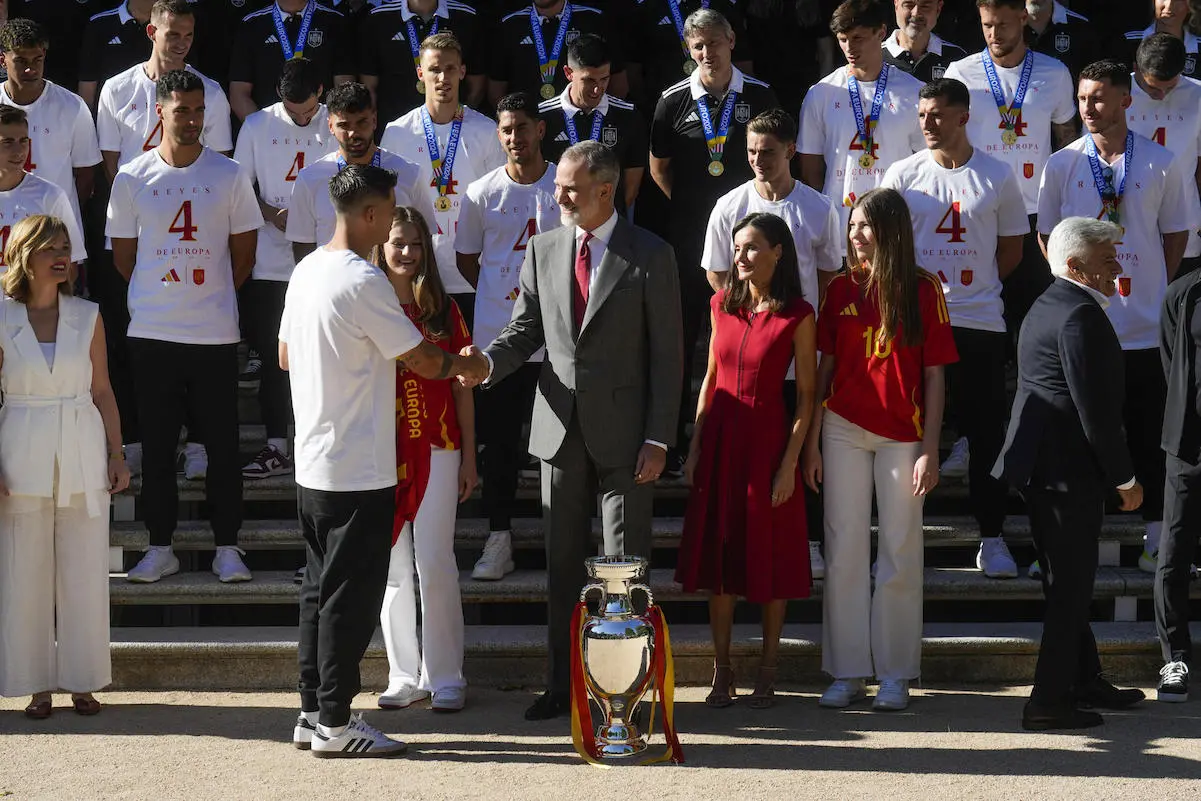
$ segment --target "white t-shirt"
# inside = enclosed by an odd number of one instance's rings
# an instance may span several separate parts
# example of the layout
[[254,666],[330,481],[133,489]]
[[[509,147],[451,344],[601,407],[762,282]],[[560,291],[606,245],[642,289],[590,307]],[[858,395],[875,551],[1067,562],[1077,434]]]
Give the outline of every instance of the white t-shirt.
[[[857,197],[877,187],[891,164],[925,147],[916,112],[922,82],[891,66],[884,65],[889,72],[886,91],[887,95],[873,137],[877,160],[871,168],[863,168],[858,161],[865,154],[859,136],[848,90],[848,67],[840,67],[808,90],[802,105],[800,138],[798,151],[803,154],[824,156],[826,172],[823,193],[838,206],[841,229],[846,230],[851,205]],[[877,82],[859,82],[864,121],[870,117]],[[840,236],[840,254],[846,255],[846,239]]]
[[[1195,170],[1201,151],[1201,82],[1182,76],[1177,86],[1162,100],[1154,100],[1132,79],[1132,103],[1127,112],[1128,125],[1130,129],[1166,147],[1175,155],[1182,170]],[[1201,220],[1192,226],[1185,256],[1192,257],[1201,255],[1201,240],[1196,229],[1201,226]],[[1197,193],[1196,180],[1188,182],[1191,192]]]
[[157,150],[149,151],[118,170],[110,195],[106,235],[112,238],[137,238],[137,255],[127,298],[131,317],[127,336],[187,344],[228,344],[240,341],[238,318],[228,237],[260,228],[264,223],[250,183],[234,161],[206,147],[193,164],[178,169],[165,163]]
[[[1201,217],[1196,191],[1186,189],[1194,174],[1195,165],[1183,170],[1169,150],[1136,134],[1131,170],[1120,207],[1121,224],[1126,231],[1116,250],[1124,273],[1118,277],[1118,293],[1106,310],[1124,350],[1158,348],[1160,306],[1166,291],[1167,279],[1161,234],[1190,230]],[[1100,217],[1103,209],[1085,150],[1084,137],[1052,155],[1046,166],[1039,197],[1038,231],[1048,236],[1058,222],[1070,216]],[[1115,190],[1121,185],[1125,171],[1122,155],[1112,164]]]
[[71,245],[71,259],[77,263],[87,258],[83,234],[79,221],[65,193],[57,186],[35,175],[26,174],[14,189],[0,192],[0,274],[7,270],[4,252],[13,226],[27,217],[38,214],[44,214],[61,219],[68,229]]
[[408,321],[384,272],[351,251],[327,251],[321,246],[299,262],[288,285],[278,340],[287,344],[290,382],[295,423],[295,472],[297,484],[308,489],[341,492],[375,490],[397,484],[395,425],[396,403],[396,359],[421,344],[423,335]]
[[[339,171],[338,160],[340,153],[337,149],[302,169],[293,184],[285,236],[289,242],[323,245],[329,242],[334,232],[336,215],[328,189],[329,180]],[[425,173],[415,164],[382,148],[377,148],[380,158],[379,167],[396,172],[397,180],[395,191],[397,206],[413,206],[422,214],[430,228],[434,230],[435,216],[431,199],[426,190]]]
[[[143,64],[138,64],[104,81],[98,102],[96,124],[100,151],[119,153],[117,166],[122,166],[143,153],[158,147],[162,140],[162,125],[156,114],[156,84],[146,75]],[[215,151],[228,152],[233,150],[229,102],[220,86],[188,65],[185,69],[201,78],[204,85],[205,112],[201,143]]]
[[[473,339],[482,348],[491,343],[510,320],[519,291],[519,277],[530,237],[561,226],[560,210],[555,198],[555,164],[548,164],[545,173],[537,182],[525,186],[511,179],[503,166],[492,171],[469,186],[462,201],[455,246],[458,253],[479,254],[480,270],[476,294]],[[542,361],[540,350],[531,361]]]
[[[447,194],[452,203],[451,209],[445,212],[435,211],[437,226],[433,237],[437,263],[445,289],[450,293],[469,293],[475,291],[456,269],[454,240],[464,192],[470,184],[506,162],[498,140],[496,122],[465,106],[459,141]],[[429,179],[427,192],[431,205],[438,195],[429,155],[422,120],[422,107],[418,107],[387,125],[381,140],[381,147],[415,163]],[[440,157],[445,158],[451,123],[434,126]]]
[[66,195],[78,219],[82,218],[72,169],[94,166],[102,161],[90,110],[79,96],[48,80],[39,98],[29,105],[18,105],[9,96],[0,82],[0,102],[24,110],[28,116],[31,144],[26,170],[58,186]]
[[[337,149],[337,143],[328,127],[328,112],[323,104],[307,126],[297,126],[280,102],[247,116],[239,133],[234,157],[250,181],[257,185],[258,194],[266,203],[277,208],[288,208],[291,201],[292,188],[301,170],[305,167]],[[267,222],[260,230],[257,243],[256,263],[251,277],[260,280],[288,281],[295,265],[291,244],[280,229]]]
[[[1051,125],[1071,122],[1076,112],[1075,85],[1069,71],[1062,63],[1041,53],[1035,53],[1029,84],[1022,106],[1020,124],[1015,130],[1019,138],[1015,145],[1005,145],[1002,140],[1005,129],[987,78],[981,55],[979,51],[949,65],[944,77],[957,79],[969,87],[971,98],[971,113],[967,133],[973,146],[1008,164],[1013,171],[1023,194],[1027,215],[1037,212],[1040,180],[1044,167],[1053,147]],[[997,67],[996,71],[1007,104],[1014,100],[1022,71],[1022,64],[1012,68]]]
[[881,185],[898,190],[904,196],[913,219],[917,264],[941,280],[952,326],[991,332],[1006,332],[996,254],[998,237],[1028,235],[1030,226],[1016,178],[1007,165],[977,149],[965,164],[952,170],[939,165],[927,149],[891,166]]

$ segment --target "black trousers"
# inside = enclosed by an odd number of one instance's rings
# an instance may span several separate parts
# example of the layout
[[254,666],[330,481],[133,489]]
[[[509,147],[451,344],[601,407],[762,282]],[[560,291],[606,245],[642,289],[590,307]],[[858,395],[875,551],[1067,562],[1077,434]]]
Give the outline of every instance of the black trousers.
[[700,266],[701,254],[691,242],[688,246],[675,245],[679,275],[683,340],[683,367],[682,386],[675,447],[682,455],[688,452],[687,426],[696,419],[696,402],[693,391],[693,382],[698,342],[710,315],[710,299],[713,292]]
[[955,415],[959,435],[967,438],[969,446],[969,495],[972,511],[984,538],[1002,536],[1007,490],[1005,482],[992,477],[991,470],[999,455],[1004,442],[1005,426],[1009,411],[1006,400],[1005,369],[1008,335],[1002,332],[989,332],[957,327],[952,329],[959,360],[946,368],[950,406]]
[[1189,628],[1189,613],[1190,567],[1194,562],[1201,533],[1201,464],[1194,464],[1168,454],[1166,458],[1166,479],[1164,487],[1163,524],[1154,589],[1154,598],[1156,625],[1165,662],[1174,661],[1191,662],[1192,644]]
[[527,462],[527,450],[522,438],[523,423],[531,416],[533,400],[542,363],[535,362],[526,364],[494,386],[477,391],[476,416],[477,439],[483,446],[480,462],[482,478],[482,504],[489,521],[489,531],[509,531],[514,513],[519,471]]
[[1012,342],[1016,343],[1021,324],[1033,303],[1053,281],[1049,266],[1038,245],[1037,215],[1028,215],[1030,234],[1024,238],[1022,261],[1003,282],[1002,295],[1008,332]]
[[1030,486],[1024,490],[1036,552],[1042,568],[1041,579],[1046,602],[1043,631],[1031,699],[1045,705],[1072,703],[1073,689],[1100,675],[1101,665],[1090,623],[1090,609],[1098,561],[1098,544],[1104,509],[1104,496],[1101,489],[1067,492]]
[[395,487],[355,492],[331,492],[298,487],[298,514],[307,552],[307,565],[299,596],[299,688],[302,712],[318,711],[320,724],[337,727],[349,723],[352,700],[361,690],[360,662],[376,628],[386,586],[395,502]]
[[1144,500],[1140,510],[1143,520],[1148,523],[1163,520],[1163,497],[1165,474],[1165,455],[1160,446],[1162,423],[1166,401],[1166,383],[1158,349],[1123,350],[1125,369],[1125,403],[1123,411],[1127,442],[1136,476],[1144,489]]
[[[469,331],[474,330],[474,306],[476,296],[474,292],[452,294],[451,297],[458,306]],[[477,343],[482,350],[489,343]]]
[[143,449],[143,485],[141,495],[151,545],[170,545],[178,520],[178,493],[176,481],[176,448],[185,418],[198,430],[190,433],[190,439],[205,444],[208,457],[206,496],[211,509],[210,521],[216,545],[235,545],[242,522],[242,479],[238,448],[237,381],[237,345],[192,345],[129,337],[128,342],[140,418]]
[[241,315],[249,346],[258,352],[263,363],[258,396],[267,438],[285,438],[291,418],[291,399],[288,375],[280,369],[278,357],[278,335],[288,283],[283,281],[249,280],[239,294]]

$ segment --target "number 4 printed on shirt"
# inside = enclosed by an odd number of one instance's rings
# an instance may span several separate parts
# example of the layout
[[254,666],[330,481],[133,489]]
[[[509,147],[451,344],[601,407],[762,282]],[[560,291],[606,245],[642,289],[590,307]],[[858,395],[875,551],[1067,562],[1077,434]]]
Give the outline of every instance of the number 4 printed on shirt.
[[527,249],[528,239],[537,233],[536,220],[533,218],[529,218],[525,227],[519,236],[513,247],[513,251],[523,251]]
[[37,165],[33,160],[33,142],[31,138],[29,144],[26,161],[23,169],[26,172],[32,173],[37,169]]
[[296,182],[299,172],[305,167],[305,155],[303,151],[298,151],[285,177],[285,182]]
[[192,222],[192,206],[191,201],[184,201],[174,218],[168,230],[171,233],[180,233],[180,241],[195,241],[195,234],[198,229]]
[[[949,235],[948,243],[964,243],[963,234],[966,233],[966,228],[961,225],[961,207],[959,201],[954,201],[948,210],[944,215],[936,229],[936,233]],[[950,218],[950,226],[947,228],[947,222]]]
[[1158,127],[1151,136],[1151,139],[1161,146],[1166,147],[1166,127]]
[[143,152],[147,152],[156,149],[161,142],[162,134],[162,121],[160,118],[157,122],[154,128],[144,142],[142,148]]
[[[863,151],[865,150],[858,132],[856,132],[848,148],[849,151]],[[871,154],[874,158],[878,158],[879,143],[872,139]]]

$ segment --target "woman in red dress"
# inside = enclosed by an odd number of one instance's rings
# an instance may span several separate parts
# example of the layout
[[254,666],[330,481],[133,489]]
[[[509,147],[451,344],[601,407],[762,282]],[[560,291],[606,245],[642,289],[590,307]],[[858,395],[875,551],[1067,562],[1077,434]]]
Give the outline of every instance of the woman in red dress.
[[[808,597],[811,583],[803,493],[799,491],[798,462],[813,409],[816,355],[814,309],[803,300],[794,242],[787,224],[776,215],[754,212],[734,226],[734,268],[727,288],[713,296],[708,369],[701,389],[692,444],[685,468],[692,490],[685,519],[676,577],[686,591],[709,590],[710,623],[715,652],[713,688],[705,703],[716,708],[730,705],[735,695],[730,650],[733,611],[738,595],[763,606],[763,654],[751,705],[762,709],[772,705],[778,646],[787,599]],[[796,360],[796,415],[788,419],[782,388],[790,365]]]

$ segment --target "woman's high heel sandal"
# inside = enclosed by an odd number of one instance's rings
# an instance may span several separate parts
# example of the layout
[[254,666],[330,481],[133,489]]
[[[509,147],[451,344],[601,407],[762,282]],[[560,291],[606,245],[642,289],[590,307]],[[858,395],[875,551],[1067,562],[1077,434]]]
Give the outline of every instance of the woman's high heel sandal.
[[777,666],[760,666],[755,691],[749,696],[748,705],[754,709],[766,709],[775,705],[774,685]]
[[705,699],[706,705],[712,708],[724,708],[732,705],[737,697],[731,665],[715,665],[711,692]]

